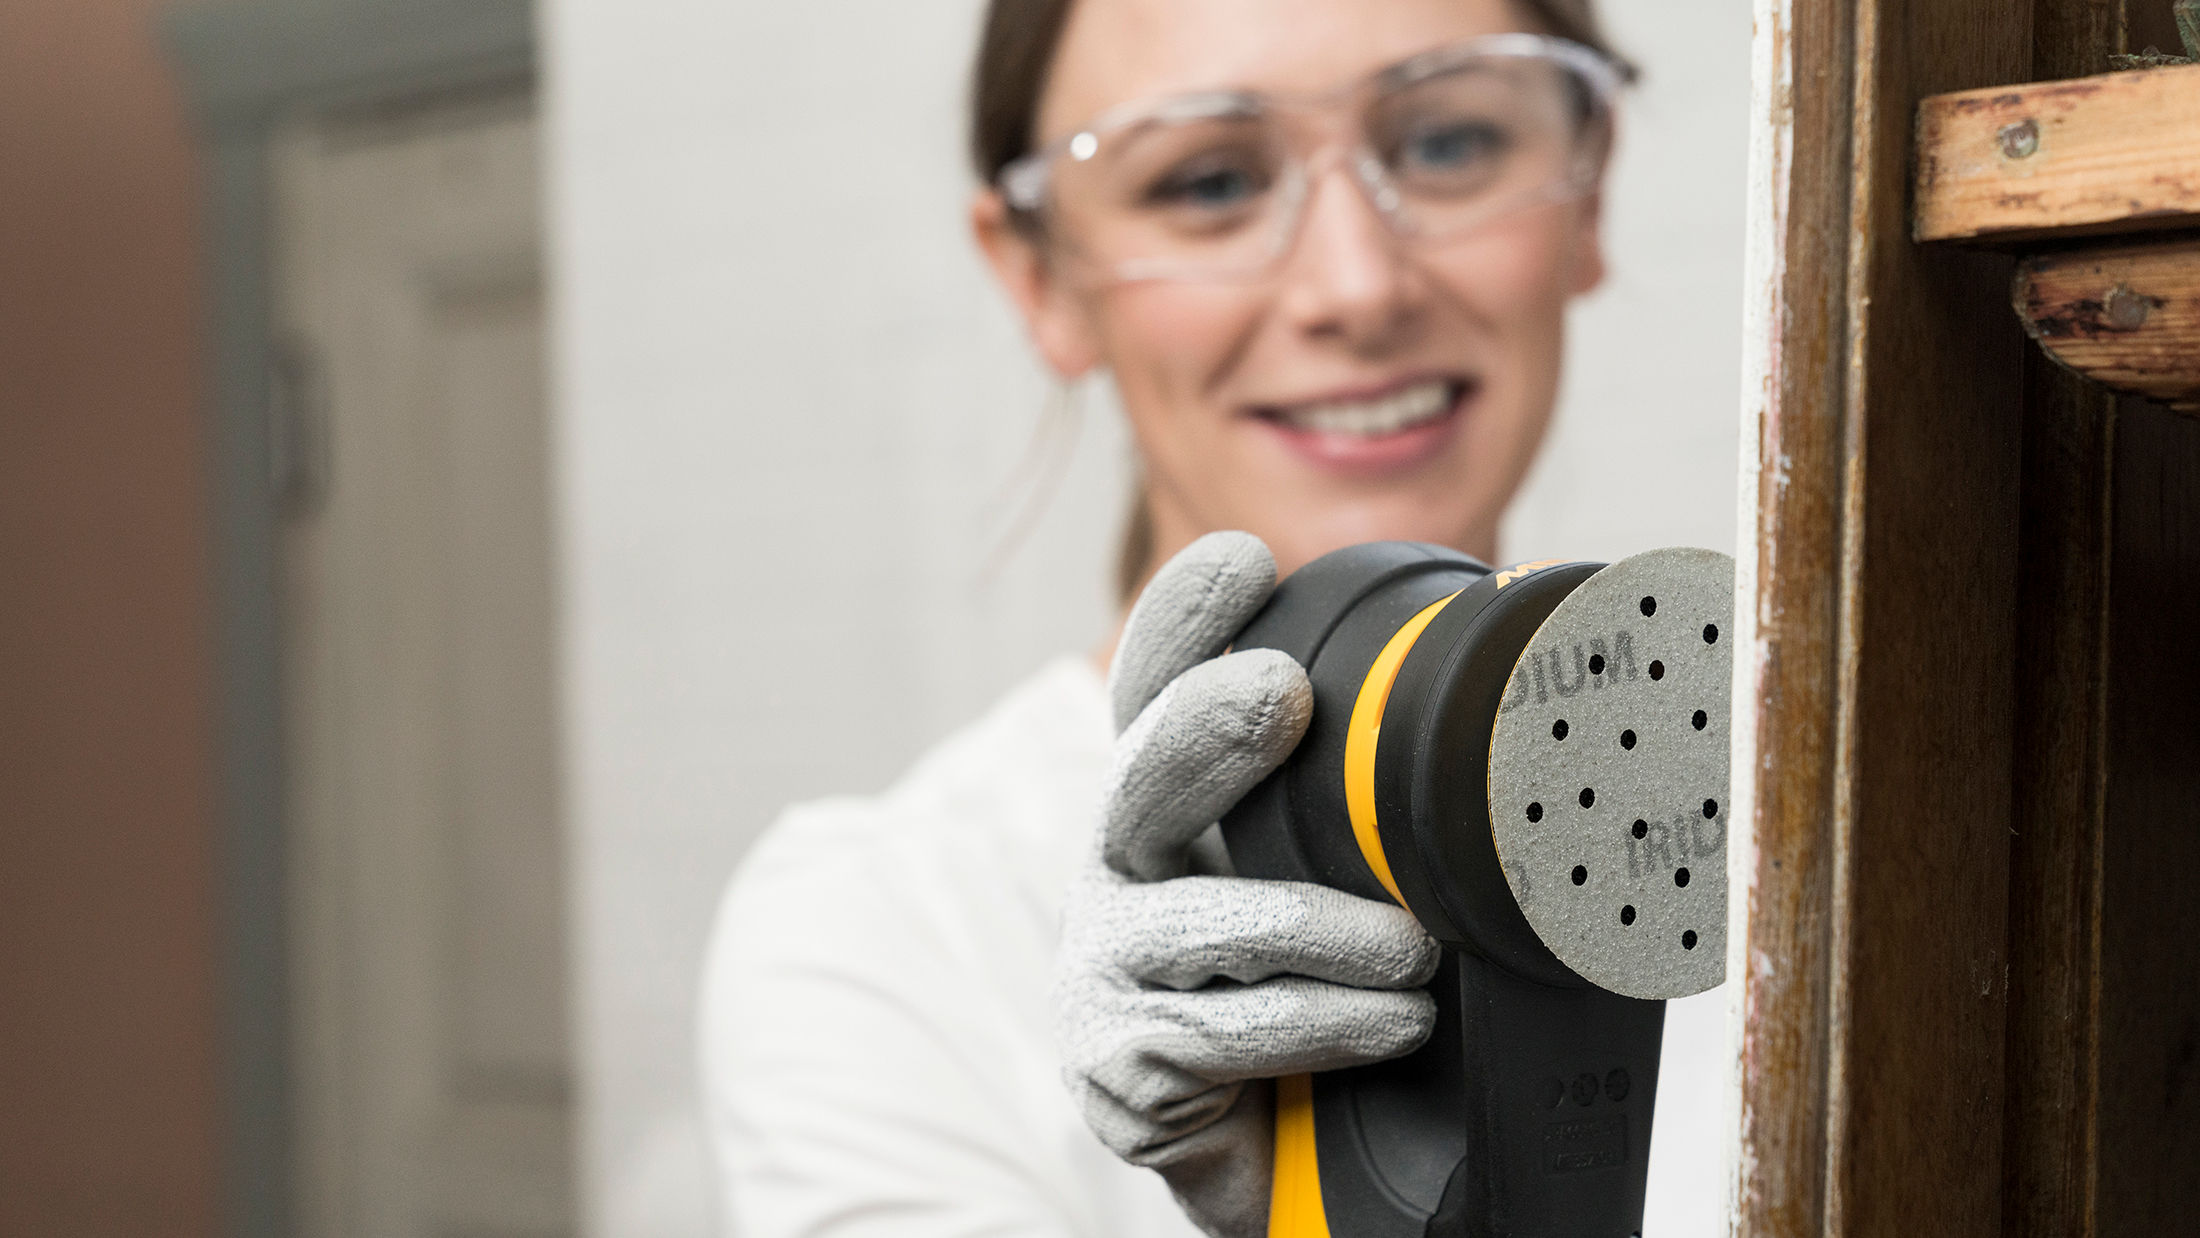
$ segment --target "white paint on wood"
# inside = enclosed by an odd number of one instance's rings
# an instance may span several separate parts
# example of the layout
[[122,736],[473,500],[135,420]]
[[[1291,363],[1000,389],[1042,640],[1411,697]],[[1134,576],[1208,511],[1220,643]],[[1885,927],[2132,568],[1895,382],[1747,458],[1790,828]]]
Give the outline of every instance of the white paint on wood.
[[1768,489],[1786,484],[1786,471],[1776,459],[1766,471],[1764,425],[1772,410],[1779,367],[1780,323],[1785,294],[1784,252],[1792,147],[1791,0],[1756,0],[1754,7],[1743,333],[1743,374],[1740,428],[1735,632],[1744,655],[1735,659],[1730,763],[1735,807],[1728,839],[1729,910],[1725,1032],[1727,1071],[1718,1132],[1728,1233],[1734,1232],[1743,1181],[1742,1051],[1750,980],[1772,968],[1772,961],[1751,950],[1748,930],[1757,860],[1753,810],[1757,800],[1756,737],[1760,718],[1758,685],[1770,649],[1761,637],[1756,587],[1764,569],[1756,524]]

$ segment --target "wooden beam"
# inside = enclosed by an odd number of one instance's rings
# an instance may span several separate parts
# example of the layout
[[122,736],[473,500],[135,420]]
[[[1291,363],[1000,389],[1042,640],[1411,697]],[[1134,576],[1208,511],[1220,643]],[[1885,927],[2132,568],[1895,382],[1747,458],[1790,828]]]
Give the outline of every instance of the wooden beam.
[[[2172,241],[2041,254],[2021,263],[2015,289],[2016,310],[2027,332],[2060,364],[2111,389],[2162,401],[2189,412],[2200,412],[2200,234]],[[2200,112],[2190,122],[2200,130]]]
[[1758,6],[1760,106],[1752,248],[1759,326],[1751,363],[1757,383],[1754,544],[1745,548],[1753,588],[1736,767],[1750,822],[1732,857],[1738,924],[1729,966],[1743,1012],[1737,1233],[1747,1238],[1905,1234],[2000,1238],[2004,1023],[2023,336],[2003,307],[2011,263],[1996,255],[1911,245],[1909,192],[1916,106],[1929,94],[2023,80],[2031,66],[2031,23],[2005,0],[1771,0]]
[[[2004,1238],[2095,1238],[2099,863],[2107,763],[2105,727],[2115,395],[2083,379],[2028,349],[2019,512],[2019,590],[2008,945],[2009,991],[2003,1162]],[[2034,0],[2034,75],[2066,79],[2101,72],[2128,43],[2123,0]]]
[[1919,110],[1914,236],[1921,241],[1969,240],[1994,242],[2160,230],[2200,225],[2200,64],[2140,70],[2010,88],[1987,88],[1925,99]]
[[2200,865],[2200,809],[2192,794],[2194,769],[2200,768],[2200,664],[2190,655],[2191,635],[2200,625],[2200,421],[2130,397],[2121,402],[2116,426],[2107,701],[2105,817],[2098,857],[2101,894],[2096,912],[2097,1234],[2104,1238],[2193,1232],[2191,1188],[2200,1159],[2200,949],[2200,898],[2193,897],[2192,874]]
[[1739,1155],[1733,1202],[1734,1238],[1805,1238],[1822,1234],[1828,1209],[1827,1150],[1834,950],[1832,857],[1837,746],[1835,725],[1841,681],[1839,572],[1848,297],[1846,293],[1853,19],[1846,6],[1821,0],[1778,0],[1757,5],[1747,363],[1755,407],[1745,425],[1744,483],[1756,522],[1741,538],[1738,597],[1734,779],[1738,826],[1730,836],[1728,982],[1739,1010]]

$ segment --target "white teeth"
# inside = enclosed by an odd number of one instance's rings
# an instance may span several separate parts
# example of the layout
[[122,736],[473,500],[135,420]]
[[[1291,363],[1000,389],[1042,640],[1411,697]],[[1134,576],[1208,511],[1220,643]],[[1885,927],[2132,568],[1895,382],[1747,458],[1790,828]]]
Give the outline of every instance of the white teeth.
[[1281,420],[1296,428],[1324,433],[1369,437],[1391,434],[1434,419],[1453,404],[1453,383],[1437,379],[1405,388],[1372,400],[1327,402],[1286,407],[1276,410]]

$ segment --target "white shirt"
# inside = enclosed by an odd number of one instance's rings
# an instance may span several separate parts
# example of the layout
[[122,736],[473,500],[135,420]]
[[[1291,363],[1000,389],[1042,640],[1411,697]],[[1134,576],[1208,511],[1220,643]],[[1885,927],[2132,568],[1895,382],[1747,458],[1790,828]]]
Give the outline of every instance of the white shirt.
[[[1051,664],[923,758],[885,795],[822,801],[790,809],[752,849],[723,901],[703,977],[701,1045],[707,1104],[733,1238],[1002,1238],[1013,1236],[1197,1238],[1157,1175],[1119,1162],[1087,1129],[1062,1083],[1052,1040],[1049,995],[1064,892],[1089,843],[1112,737],[1104,685],[1086,660],[1066,658]],[[1669,1005],[1646,1233],[1653,1238],[1694,1238],[1716,1232],[1721,1177],[1715,1149],[1721,1002],[1716,992]]]
[[723,902],[704,974],[702,1049],[708,1112],[734,1238],[974,1238],[981,1235],[1197,1238],[1157,1174],[1119,1162],[1086,1128],[1062,1081],[1052,1039],[1049,994],[1064,891],[1090,840],[1112,736],[1103,683],[1087,661],[1062,658],[1019,686],[982,718],[933,749],[882,797],[827,800],[790,809],[751,850]]

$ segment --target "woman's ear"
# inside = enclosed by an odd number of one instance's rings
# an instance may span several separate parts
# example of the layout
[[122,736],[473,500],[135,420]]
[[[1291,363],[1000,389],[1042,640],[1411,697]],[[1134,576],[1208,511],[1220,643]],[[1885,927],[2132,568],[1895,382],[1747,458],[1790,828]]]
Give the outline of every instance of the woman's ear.
[[1581,200],[1579,205],[1576,237],[1573,249],[1575,255],[1571,296],[1581,296],[1593,291],[1605,281],[1607,270],[1602,241],[1603,193],[1600,189]]
[[1084,306],[1070,293],[1032,235],[1016,227],[999,192],[987,186],[974,196],[970,212],[972,232],[996,279],[1018,309],[1033,342],[1050,368],[1063,380],[1079,378],[1098,364],[1098,348]]

